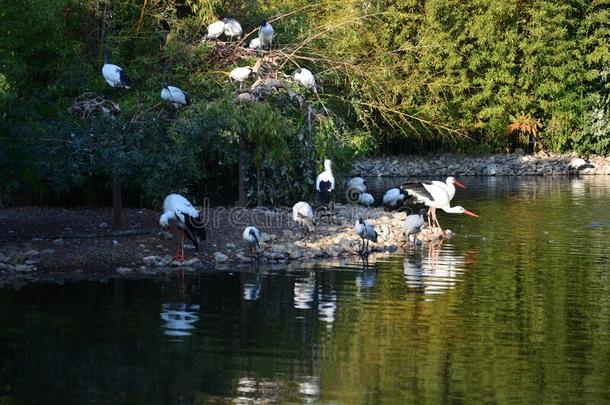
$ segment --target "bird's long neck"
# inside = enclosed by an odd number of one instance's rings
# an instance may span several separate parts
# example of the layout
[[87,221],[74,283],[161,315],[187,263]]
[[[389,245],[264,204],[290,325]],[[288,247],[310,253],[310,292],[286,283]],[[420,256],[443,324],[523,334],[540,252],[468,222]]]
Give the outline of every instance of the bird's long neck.
[[456,206],[454,207],[443,207],[441,208],[444,212],[449,213],[453,213],[458,214],[462,213],[461,208],[462,207]]

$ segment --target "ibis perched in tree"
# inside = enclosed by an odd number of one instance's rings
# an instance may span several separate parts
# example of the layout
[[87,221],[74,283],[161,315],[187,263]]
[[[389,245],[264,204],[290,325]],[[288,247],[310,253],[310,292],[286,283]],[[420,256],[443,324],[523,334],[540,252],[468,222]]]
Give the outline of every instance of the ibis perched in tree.
[[109,63],[109,54],[108,50],[104,50],[104,64],[102,68],[102,74],[107,83],[112,87],[121,87],[129,89],[131,85],[131,81],[121,67],[113,64]]
[[207,26],[207,31],[206,38],[209,39],[217,39],[222,35],[225,33],[225,22],[221,20],[218,20]]
[[159,219],[159,223],[162,227],[167,228],[172,227],[176,228],[179,234],[179,242],[174,260],[184,261],[184,243],[185,235],[194,244],[196,252],[199,247],[199,243],[206,239],[206,233],[202,216],[200,212],[184,197],[178,194],[170,194],[165,199],[163,203],[163,212]]
[[190,104],[190,100],[187,93],[186,93],[177,87],[169,86],[167,82],[164,80],[161,95],[161,99],[172,104],[176,108]]
[[[363,218],[359,218],[355,226],[355,230],[357,234],[362,240],[362,246],[360,250],[360,255],[364,257],[368,256],[369,252],[369,241],[376,243],[378,239],[378,235],[375,230],[374,225],[370,223],[363,220]],[[365,239],[366,241],[366,251],[365,248]]]
[[316,82],[313,73],[309,70],[305,68],[299,68],[293,73],[292,77],[302,86],[313,91],[314,93],[318,93],[317,92]]
[[254,251],[258,252],[260,248],[260,239],[261,235],[259,229],[255,226],[249,226],[244,229],[242,237],[244,241],[250,250],[251,255],[254,256]]
[[422,208],[419,212],[420,213],[408,215],[403,224],[404,233],[407,238],[407,240],[411,241],[411,236],[413,236],[413,241],[415,240],[415,236],[419,233],[426,222],[426,210]]
[[254,70],[253,68],[249,67],[235,67],[230,73],[230,78],[234,81],[238,82],[239,84],[240,89],[242,88],[243,84],[250,76],[250,75]]
[[332,170],[332,161],[327,158],[324,162],[324,166],[325,170],[317,176],[316,183],[316,189],[318,200],[322,206],[326,207],[330,210],[332,215],[332,193],[335,188],[335,179]]
[[274,36],[274,30],[271,24],[265,20],[263,20],[260,25],[258,32],[258,36],[260,40],[262,47],[270,50],[271,48]]
[[293,220],[302,227],[308,230],[308,232],[312,232],[316,223],[313,210],[309,203],[301,201],[295,204],[292,209],[293,213]]
[[242,35],[243,30],[239,22],[232,18],[224,18],[223,21],[225,23],[224,30],[224,34],[232,41],[236,37],[240,40]]
[[429,222],[432,220],[438,227],[442,229],[436,217],[436,207],[448,213],[464,214],[475,217],[479,216],[467,210],[460,206],[451,207],[449,195],[444,187],[430,183],[409,182],[401,184],[401,189],[414,198],[417,202],[422,203],[432,209],[431,214],[428,219],[430,227],[433,225]]

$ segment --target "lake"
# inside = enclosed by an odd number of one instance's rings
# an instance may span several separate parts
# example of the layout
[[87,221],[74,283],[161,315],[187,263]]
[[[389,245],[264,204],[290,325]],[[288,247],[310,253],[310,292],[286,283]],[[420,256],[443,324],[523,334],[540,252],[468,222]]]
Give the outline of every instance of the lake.
[[[98,282],[35,283],[0,288],[0,404],[200,404],[319,403],[324,404],[489,403],[610,403],[610,175],[581,178],[553,177],[521,178],[461,178],[467,189],[458,191],[453,202],[479,214],[480,219],[439,213],[439,220],[456,234],[441,244],[373,257],[366,266],[355,259],[348,264],[330,261],[299,268],[245,268],[187,274],[182,284],[176,275],[163,280],[106,279]],[[379,179],[376,188],[397,183],[397,179]]]

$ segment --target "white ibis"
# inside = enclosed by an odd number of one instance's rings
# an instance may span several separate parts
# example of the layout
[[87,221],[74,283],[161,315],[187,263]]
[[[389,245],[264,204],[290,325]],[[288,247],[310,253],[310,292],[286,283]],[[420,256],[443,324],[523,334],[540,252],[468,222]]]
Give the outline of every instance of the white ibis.
[[358,199],[358,204],[361,205],[368,207],[374,204],[374,197],[369,193],[360,193]]
[[131,81],[122,69],[122,68],[116,65],[109,63],[109,54],[108,50],[104,50],[104,64],[102,68],[102,74],[107,83],[113,88],[118,87],[122,87],[126,89],[129,89],[131,85]]
[[421,208],[418,214],[414,214],[408,215],[403,224],[404,233],[407,238],[407,240],[411,241],[411,236],[413,236],[413,240],[415,240],[415,235],[420,232],[421,228],[425,225],[426,210]]
[[240,89],[241,89],[244,82],[248,79],[250,75],[253,71],[253,68],[249,67],[236,67],[231,71],[229,75],[231,79],[239,83]]
[[325,170],[317,176],[316,183],[316,189],[318,200],[322,205],[328,207],[332,213],[332,206],[331,202],[332,192],[335,188],[335,179],[332,170],[332,161],[327,158],[324,162],[324,166]]
[[244,241],[249,248],[252,256],[254,255],[254,251],[256,248],[257,252],[260,248],[260,230],[255,226],[249,226],[244,229],[242,237]]
[[270,50],[271,48],[274,36],[274,30],[271,24],[264,20],[263,20],[260,25],[258,32],[258,36],[260,40],[262,47]]
[[201,213],[184,197],[178,194],[170,194],[165,199],[163,205],[163,213],[159,219],[159,224],[165,228],[172,226],[179,230],[179,242],[176,254],[173,258],[181,262],[184,261],[184,242],[185,234],[193,243],[197,252],[200,241],[206,240],[206,232],[204,226],[204,222]]
[[248,48],[251,49],[257,50],[262,49],[262,46],[260,38],[255,38],[249,41]]
[[[369,252],[368,250],[369,240],[377,244],[378,235],[376,231],[373,224],[364,221],[363,218],[359,218],[355,226],[355,230],[358,235],[362,240],[362,246],[360,252],[360,256],[368,256]],[[366,252],[365,249],[365,239],[366,241]]]
[[224,34],[232,41],[236,37],[240,39],[243,31],[240,23],[236,20],[232,18],[224,18],[223,21],[225,23],[224,28]]
[[225,33],[225,22],[220,20],[218,20],[207,26],[207,33],[206,38],[209,39],[218,39],[221,35]]
[[295,204],[292,209],[293,213],[293,220],[301,226],[305,228],[311,233],[316,223],[313,210],[311,206],[306,202],[301,201]]
[[305,68],[299,68],[293,73],[292,77],[300,84],[304,87],[311,90],[315,93],[317,93],[317,90],[315,78],[312,72]]
[[167,82],[164,80],[161,95],[161,99],[172,104],[176,109],[181,106],[190,105],[190,100],[188,94],[177,87],[169,86]]
[[[412,182],[410,183],[403,183],[400,188],[419,202],[424,204],[430,208],[432,208],[431,213],[432,219],[436,225],[440,228],[440,225],[436,217],[436,208],[439,208],[448,213],[464,214],[475,217],[479,216],[467,210],[460,206],[451,207],[449,195],[444,187],[430,183],[422,183]],[[428,219],[431,227],[430,217]]]
[[405,194],[403,190],[399,188],[393,188],[385,192],[382,201],[383,205],[388,207],[395,208],[398,204],[404,200]]

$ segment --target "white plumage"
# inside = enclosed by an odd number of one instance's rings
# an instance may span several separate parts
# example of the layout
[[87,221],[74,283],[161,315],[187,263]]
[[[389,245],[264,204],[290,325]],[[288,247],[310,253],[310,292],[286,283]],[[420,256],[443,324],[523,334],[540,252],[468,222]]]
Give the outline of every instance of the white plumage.
[[301,201],[295,204],[292,209],[293,213],[293,220],[303,227],[308,229],[309,232],[311,232],[316,223],[313,210],[311,206],[306,202]]
[[320,203],[327,206],[330,204],[332,192],[335,188],[335,180],[334,176],[332,172],[332,160],[325,159],[324,166],[325,170],[317,176],[316,183],[316,188],[318,199]]
[[178,194],[170,194],[165,199],[163,205],[163,212],[159,219],[159,224],[165,228],[173,226],[181,230],[179,244],[175,259],[184,260],[183,250],[184,236],[186,235],[192,241],[195,246],[195,250],[198,250],[199,242],[206,239],[206,233],[200,213],[186,198]]
[[161,99],[172,104],[176,108],[186,105],[190,104],[190,101],[187,93],[186,93],[177,87],[167,85],[167,82],[163,82],[163,87],[161,93]]
[[222,20],[225,24],[224,28],[224,32],[225,36],[229,37],[230,40],[233,40],[235,36],[239,39],[241,38],[243,30],[239,22],[232,18],[226,18]]
[[317,93],[317,90],[315,78],[312,72],[305,68],[298,68],[293,74],[293,78],[300,84],[304,87],[310,89],[315,93]]
[[396,207],[397,204],[401,201],[403,201],[405,196],[403,192],[398,188],[393,188],[385,192],[382,201],[383,205],[385,205],[391,207]]
[[206,38],[211,39],[216,39],[220,37],[225,31],[225,22],[220,20],[214,22],[207,27],[207,33]]
[[359,195],[358,204],[365,206],[370,206],[374,204],[374,198],[371,194],[367,193],[362,193]]
[[445,190],[449,196],[450,201],[454,198],[456,191],[455,185],[457,185],[462,188],[466,188],[462,184],[453,177],[449,177],[448,176],[445,182],[437,181],[432,181],[432,184],[445,189]]
[[271,24],[264,20],[263,20],[259,28],[258,33],[259,38],[262,46],[264,48],[270,49],[272,45],[274,34],[274,30]]
[[[372,242],[376,243],[378,239],[378,235],[375,229],[373,224],[367,221],[365,221],[360,217],[355,226],[355,230],[357,234],[362,240],[361,255],[368,255],[368,241],[372,241]],[[366,239],[366,252],[364,247],[365,241]]]
[[255,38],[251,40],[250,41],[248,47],[248,48],[256,50],[262,49],[262,46],[260,38]]
[[249,226],[244,229],[242,237],[244,241],[251,251],[255,249],[259,250],[260,246],[260,230],[255,226]]
[[106,82],[112,87],[121,87],[129,89],[131,85],[131,81],[120,67],[114,64],[108,63],[109,59],[109,55],[107,49],[104,52],[104,60],[105,62],[102,68],[102,74]]
[[235,81],[236,81],[240,84],[240,88],[241,88],[244,82],[248,79],[250,75],[253,71],[253,69],[249,67],[238,67],[233,69],[230,73],[230,78]]

